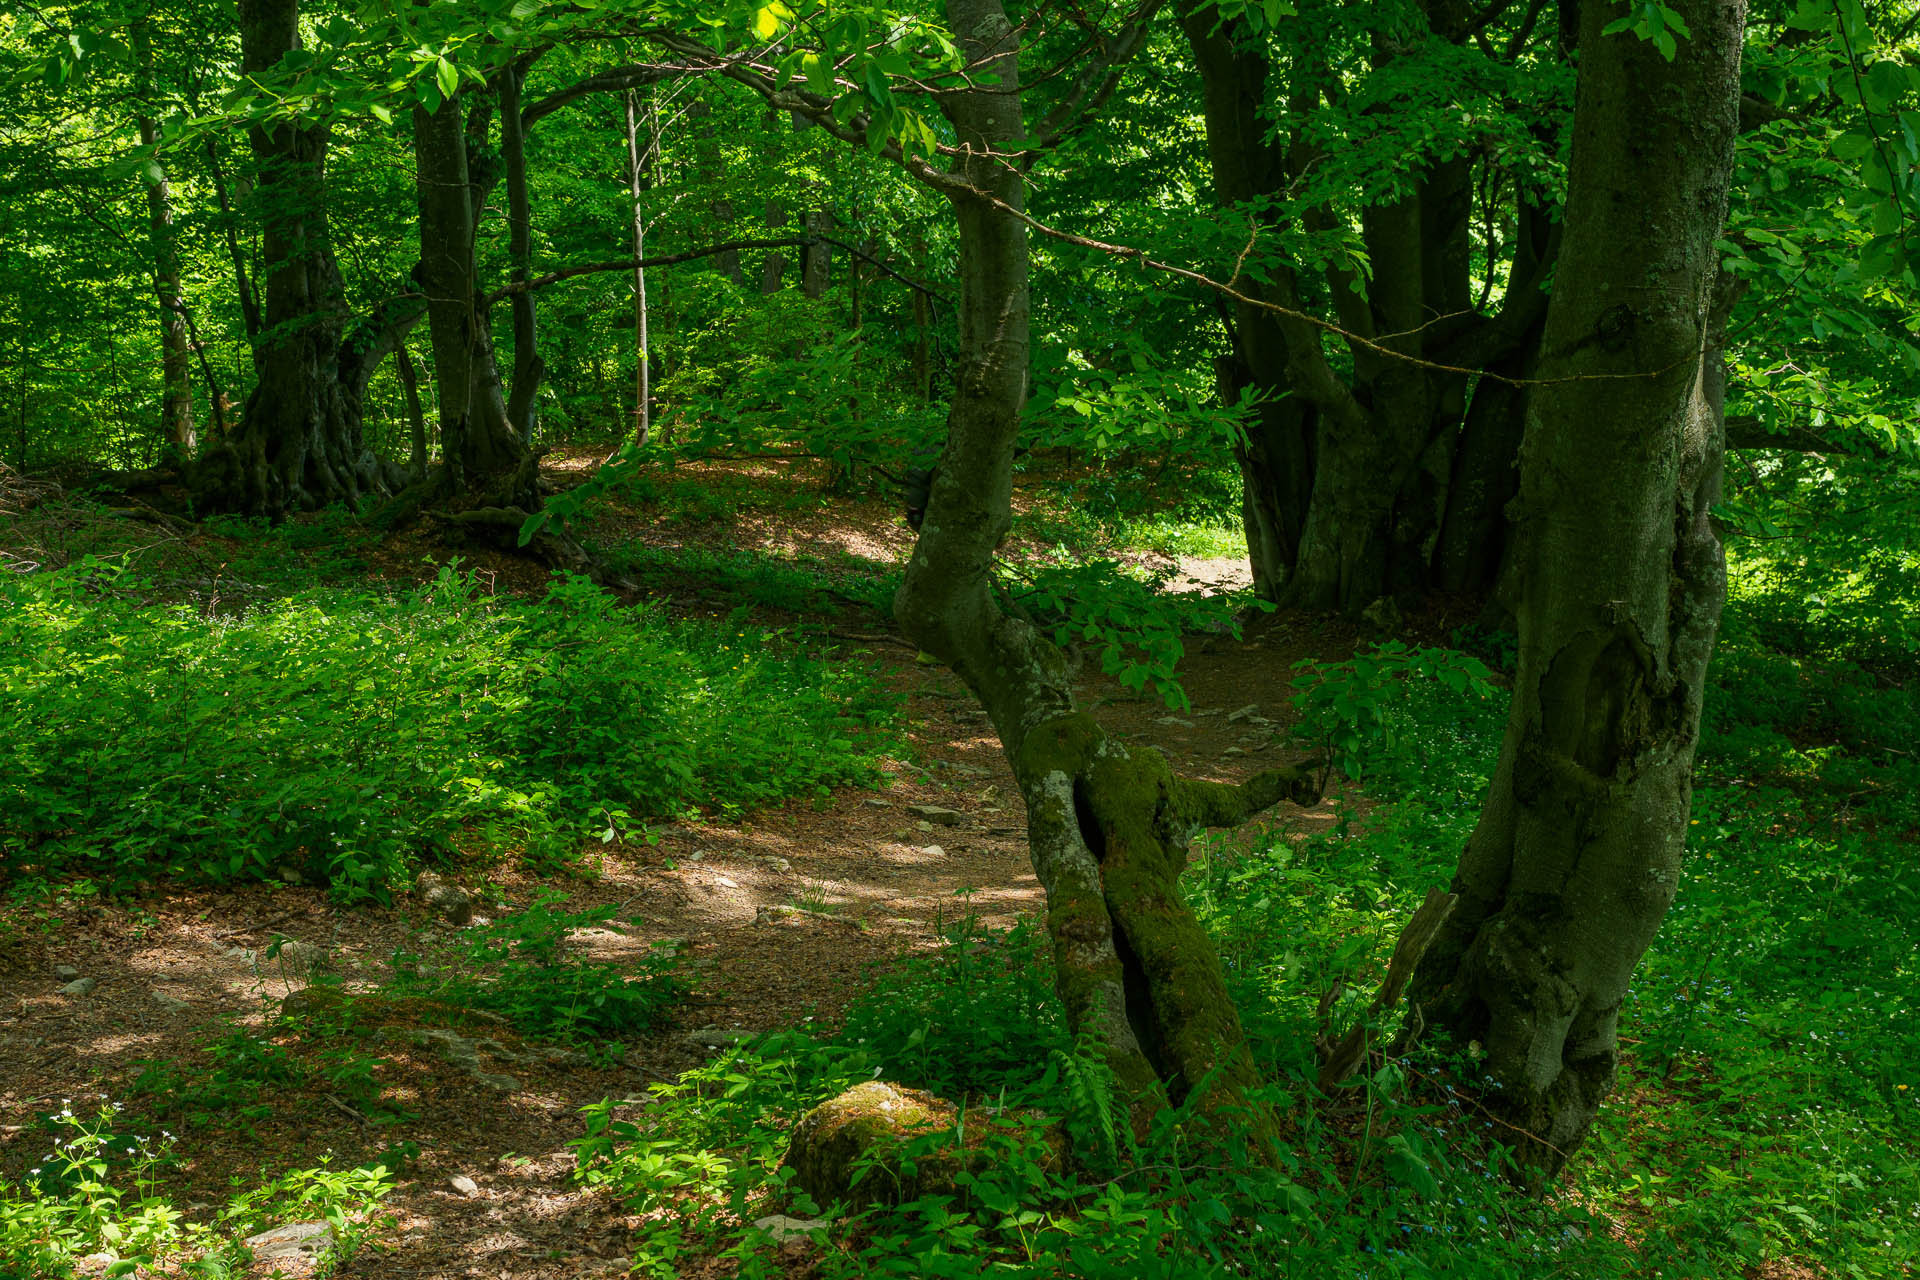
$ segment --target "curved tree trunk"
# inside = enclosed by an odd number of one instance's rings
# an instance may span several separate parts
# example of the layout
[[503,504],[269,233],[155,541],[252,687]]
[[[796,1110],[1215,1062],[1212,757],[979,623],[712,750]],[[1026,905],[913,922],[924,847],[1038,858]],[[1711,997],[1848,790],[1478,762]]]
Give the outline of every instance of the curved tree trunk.
[[1482,1046],[1493,1108],[1519,1133],[1522,1170],[1535,1181],[1551,1175],[1581,1141],[1615,1076],[1618,1014],[1630,977],[1674,897],[1688,824],[1691,775],[1706,667],[1724,595],[1724,561],[1708,512],[1718,490],[1723,442],[1719,328],[1729,297],[1714,297],[1737,111],[1743,7],[1739,0],[1686,0],[1676,5],[1690,30],[1671,62],[1633,35],[1601,36],[1608,8],[1585,5],[1566,233],[1522,454],[1519,571],[1520,668],[1497,777],[1452,886],[1460,901],[1418,973],[1414,993],[1428,1020]]
[[918,543],[895,602],[901,626],[920,646],[947,662],[981,699],[1002,741],[1026,801],[1032,862],[1045,890],[1058,987],[1072,1028],[1100,1045],[1139,1118],[1166,1099],[1199,1090],[1208,1109],[1240,1108],[1256,1075],[1217,955],[1176,888],[1188,836],[1197,826],[1235,824],[1288,795],[1301,799],[1312,784],[1301,770],[1269,772],[1238,788],[1177,779],[1157,751],[1129,751],[1074,705],[1066,656],[1030,624],[998,607],[992,573],[993,553],[1010,526],[1012,461],[1030,359],[1026,228],[1012,212],[1023,204],[1023,176],[997,157],[1018,149],[1024,139],[1016,38],[999,0],[951,0],[948,19],[976,69],[993,77],[993,89],[946,95],[941,101],[970,155],[958,170],[977,195],[950,192],[960,231],[960,355],[946,447],[935,476]]
[[[248,131],[258,168],[256,195],[263,212],[262,330],[253,349],[257,382],[229,436],[202,455],[191,480],[201,510],[230,510],[276,517],[341,501],[356,505],[365,497],[388,492],[389,473],[363,444],[358,398],[341,383],[341,345],[349,314],[330,239],[323,187],[328,135],[324,126],[285,122]],[[264,74],[300,45],[296,0],[241,0],[242,68],[248,74]]]

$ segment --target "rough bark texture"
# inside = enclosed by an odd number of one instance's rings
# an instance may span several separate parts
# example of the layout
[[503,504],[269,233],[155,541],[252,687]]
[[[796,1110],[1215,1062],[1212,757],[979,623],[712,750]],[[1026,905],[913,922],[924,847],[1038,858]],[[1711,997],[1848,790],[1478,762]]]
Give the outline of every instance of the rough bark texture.
[[532,475],[523,465],[530,455],[510,421],[484,310],[476,284],[474,246],[481,199],[469,161],[467,132],[457,100],[442,102],[434,112],[415,106],[414,122],[421,257],[413,273],[425,297],[440,407],[441,448],[453,490],[479,492],[507,479],[509,492],[488,495],[500,507],[520,503],[532,510]]
[[1691,31],[1670,63],[1632,35],[1601,37],[1607,6],[1586,5],[1565,240],[1523,450],[1518,543],[1520,667],[1500,764],[1486,807],[1452,884],[1460,900],[1417,975],[1414,992],[1428,1020],[1482,1046],[1493,1108],[1514,1128],[1523,1171],[1535,1181],[1552,1174],[1583,1138],[1615,1075],[1618,1014],[1630,977],[1674,896],[1685,839],[1703,680],[1724,594],[1724,559],[1708,513],[1719,487],[1723,430],[1716,311],[1717,237],[1722,229],[1736,123],[1743,7],[1739,0],[1689,0],[1675,5]]
[[[169,453],[182,463],[191,456],[195,446],[195,425],[191,386],[192,366],[175,237],[170,181],[163,170],[159,180],[146,184],[150,243],[154,261],[154,282],[162,339],[162,433]],[[159,127],[153,118],[142,116],[138,122],[142,144],[153,147],[159,141]]]
[[[511,281],[524,284],[531,272],[531,209],[525,153],[525,128],[520,101],[529,61],[520,59],[504,68],[499,78],[502,159],[505,172]],[[513,294],[511,304],[514,365],[506,416],[513,431],[523,440],[533,440],[537,419],[537,393],[546,369],[539,350],[536,306],[532,290]]]
[[[262,328],[254,347],[256,384],[229,436],[203,454],[192,475],[196,501],[202,510],[233,510],[275,517],[340,501],[352,503],[388,491],[390,473],[363,444],[358,395],[353,385],[360,364],[350,351],[346,382],[342,376],[342,341],[349,316],[326,217],[323,173],[329,137],[324,126],[284,121],[248,130],[258,170],[255,194],[263,213]],[[242,71],[263,75],[300,44],[296,0],[241,0]]]
[[[1524,364],[1543,312],[1544,257],[1518,258],[1499,315],[1482,315],[1472,303],[1469,220],[1474,211],[1471,161],[1459,158],[1424,164],[1399,200],[1364,210],[1361,231],[1371,270],[1367,281],[1330,269],[1323,284],[1332,319],[1361,340],[1348,342],[1351,376],[1337,372],[1316,326],[1238,301],[1228,316],[1231,348],[1218,373],[1225,398],[1253,389],[1265,397],[1240,451],[1245,521],[1255,587],[1265,598],[1355,614],[1383,595],[1416,596],[1440,584],[1443,521],[1453,516],[1452,589],[1485,590],[1501,560],[1505,522],[1483,518],[1488,503],[1512,495],[1512,464],[1525,404],[1510,386],[1430,365],[1503,372]],[[1226,18],[1205,0],[1185,0],[1178,13],[1199,69],[1216,201],[1228,211],[1247,206],[1250,231],[1277,232],[1273,203],[1298,190],[1318,158],[1308,129],[1275,132],[1269,47],[1243,17]],[[1329,92],[1331,73],[1311,50],[1295,49],[1287,61],[1289,80],[1276,90],[1292,119],[1308,119]],[[1466,42],[1466,9],[1447,0],[1427,0],[1427,32],[1378,42],[1374,65],[1385,66],[1412,40]],[[1300,311],[1308,283],[1291,269],[1269,265],[1264,281],[1237,278],[1236,287],[1255,299]],[[1308,231],[1335,226],[1336,211],[1322,208],[1306,216]],[[1467,420],[1475,425],[1472,450],[1457,450]],[[1477,557],[1467,573],[1458,558],[1464,548]]]
[[[1065,656],[1031,625],[998,607],[992,579],[993,553],[1010,526],[1012,461],[1030,357],[1026,228],[1007,209],[966,192],[950,193],[960,231],[959,357],[946,446],[934,479],[918,542],[896,601],[897,616],[914,641],[952,666],[982,700],[1005,748],[1026,800],[1031,858],[1046,892],[1058,987],[1073,1028],[1099,1042],[1139,1117],[1166,1098],[1199,1090],[1206,1106],[1218,1112],[1240,1108],[1256,1075],[1217,955],[1176,889],[1188,834],[1198,825],[1227,825],[1308,786],[1299,772],[1265,774],[1240,789],[1177,780],[1157,751],[1129,751],[1074,706]],[[1023,176],[1002,158],[1024,141],[1016,33],[998,0],[951,0],[947,19],[975,65],[995,78],[991,90],[947,95],[941,102],[968,154],[956,168],[972,188],[1017,211],[1023,204]]]

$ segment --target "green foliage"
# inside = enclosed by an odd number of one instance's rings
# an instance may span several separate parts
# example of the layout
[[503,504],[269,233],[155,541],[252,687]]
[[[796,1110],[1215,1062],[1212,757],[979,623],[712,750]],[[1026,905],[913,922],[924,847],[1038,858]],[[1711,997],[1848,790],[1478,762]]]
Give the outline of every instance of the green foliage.
[[946,1096],[987,1095],[1031,1081],[1038,1067],[1055,1055],[1074,1051],[1052,985],[1045,936],[1023,920],[1005,933],[986,929],[969,913],[944,930],[940,952],[931,958],[914,958],[883,974],[849,1007],[839,1040],[864,1054],[887,1076]]
[[[199,1280],[223,1280],[243,1273],[250,1259],[239,1238],[292,1217],[326,1221],[334,1230],[333,1259],[350,1258],[366,1232],[368,1214],[392,1187],[387,1170],[379,1166],[340,1172],[321,1167],[290,1171],[233,1198],[213,1222],[192,1220],[166,1193],[165,1182],[173,1161],[171,1133],[135,1131],[118,1104],[102,1104],[91,1117],[74,1111],[70,1102],[41,1120],[52,1136],[52,1149],[17,1183],[0,1176],[0,1275],[22,1274],[50,1279],[74,1275],[79,1260],[102,1252],[110,1259],[102,1275],[115,1278],[171,1268]],[[24,1274],[3,1269],[14,1262],[26,1266]]]
[[1240,637],[1239,609],[1251,607],[1270,611],[1272,606],[1253,598],[1250,593],[1199,595],[1161,592],[1162,579],[1140,579],[1115,560],[1072,560],[1064,556],[1058,562],[1024,570],[1003,564],[1006,575],[1022,584],[1012,590],[1014,603],[1047,628],[1056,644],[1097,654],[1101,671],[1135,692],[1150,689],[1171,708],[1182,711],[1192,706],[1177,677],[1177,666],[1185,652],[1184,635],[1197,632]]
[[1404,786],[1425,774],[1430,765],[1426,753],[1434,744],[1411,732],[1432,709],[1431,691],[1420,687],[1431,682],[1447,695],[1485,699],[1493,690],[1490,671],[1478,658],[1452,650],[1410,647],[1401,641],[1388,641],[1341,663],[1306,659],[1294,664],[1293,703],[1300,715],[1296,734],[1316,747],[1351,778],[1385,774],[1387,786]]
[[567,946],[568,935],[581,929],[612,929],[616,907],[603,906],[577,911],[559,910],[565,895],[547,891],[527,909],[441,942],[431,955],[396,954],[391,990],[500,1015],[523,1035],[543,1039],[600,1044],[608,1040],[629,1039],[655,1026],[689,988],[676,971],[676,958],[670,950],[656,949],[641,958],[614,963],[581,961]]
[[449,566],[428,585],[393,596],[312,588],[276,605],[225,618],[157,602],[150,586],[120,567],[88,562],[57,573],[0,576],[1,844],[13,873],[56,867],[122,881],[164,873],[222,881],[292,874],[328,882],[346,897],[380,893],[416,859],[446,856],[478,839],[545,861],[569,857],[589,831],[605,840],[638,833],[644,817],[700,805],[748,806],[872,777],[890,702],[863,671],[827,666],[751,628],[717,632],[669,622],[654,609],[624,609],[583,579],[558,579],[538,606],[484,596],[481,579]]

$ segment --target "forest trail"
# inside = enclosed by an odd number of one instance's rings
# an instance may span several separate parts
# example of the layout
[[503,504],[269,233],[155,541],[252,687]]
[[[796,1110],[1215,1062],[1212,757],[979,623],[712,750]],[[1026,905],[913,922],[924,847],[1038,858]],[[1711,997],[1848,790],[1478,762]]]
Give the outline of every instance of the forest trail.
[[[883,789],[847,789],[738,816],[653,824],[658,843],[589,843],[575,875],[535,876],[519,868],[453,875],[481,895],[479,920],[554,894],[554,910],[616,909],[609,926],[575,930],[568,943],[582,958],[623,965],[672,947],[695,990],[621,1059],[549,1058],[503,1034],[480,1033],[479,1071],[407,1032],[319,1050],[315,1068],[215,1114],[192,1110],[235,1050],[211,1045],[273,1040],[281,1000],[310,976],[273,949],[278,938],[318,947],[327,978],[359,991],[391,979],[396,952],[419,952],[455,935],[416,900],[341,908],[319,887],[171,888],[146,898],[48,902],[38,937],[0,952],[0,1131],[14,1164],[39,1112],[125,1103],[169,1119],[187,1202],[217,1206],[235,1177],[252,1181],[331,1152],[334,1168],[405,1155],[405,1172],[384,1204],[395,1220],[335,1274],[351,1277],[487,1277],[528,1280],[620,1274],[632,1224],[621,1204],[572,1182],[580,1108],[607,1098],[642,1098],[735,1035],[835,1022],[878,965],[940,944],[942,933],[966,917],[1000,930],[1043,906],[1026,853],[1023,810],[985,715],[953,675],[893,643],[874,643],[863,651],[904,698],[903,727],[912,749]],[[1082,682],[1082,700],[1127,741],[1161,747],[1179,772],[1231,782],[1300,755],[1282,740],[1292,662],[1350,651],[1354,636],[1338,625],[1265,618],[1245,638],[1195,637],[1182,673],[1194,706],[1177,714],[1096,674]],[[732,546],[785,542],[885,557],[899,542],[871,500],[755,527],[735,521],[708,533]],[[395,1115],[369,1114],[343,1087],[355,1071],[376,1073]],[[1306,829],[1332,820],[1331,803],[1262,819]],[[1230,576],[1233,564],[1182,565],[1188,587]],[[85,995],[62,992],[79,979],[93,980]],[[504,561],[502,583],[524,575]]]

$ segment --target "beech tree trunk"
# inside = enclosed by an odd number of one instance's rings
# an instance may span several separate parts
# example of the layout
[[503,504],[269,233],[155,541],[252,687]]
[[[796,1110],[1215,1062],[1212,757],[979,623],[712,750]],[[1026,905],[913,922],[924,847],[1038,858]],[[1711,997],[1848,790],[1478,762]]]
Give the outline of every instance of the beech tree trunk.
[[[359,395],[372,368],[350,349],[343,378],[342,343],[349,315],[331,242],[323,192],[327,128],[293,121],[250,128],[249,137],[258,171],[255,193],[263,218],[262,327],[254,345],[255,386],[236,425],[197,461],[191,479],[200,510],[228,510],[275,517],[342,501],[356,506],[363,498],[389,492],[393,475],[363,444]],[[300,45],[296,0],[240,0],[243,73],[263,76]]]
[[537,506],[527,447],[510,421],[476,275],[475,241],[480,201],[469,159],[467,130],[457,99],[440,103],[435,111],[416,104],[414,123],[421,258],[413,273],[425,297],[439,403],[441,445],[451,491],[477,493],[504,483],[505,489],[491,496],[496,506],[523,505],[529,512]]
[[[1543,315],[1546,259],[1518,257],[1498,315],[1482,315],[1472,304],[1469,222],[1474,206],[1471,161],[1456,158],[1424,163],[1404,198],[1363,210],[1362,235],[1371,268],[1365,281],[1331,268],[1324,283],[1332,319],[1355,338],[1347,340],[1351,374],[1337,372],[1318,326],[1258,305],[1264,302],[1300,313],[1306,284],[1292,268],[1269,263],[1263,280],[1244,275],[1234,282],[1254,302],[1236,302],[1227,317],[1231,349],[1218,371],[1223,398],[1256,390],[1264,400],[1239,451],[1249,552],[1255,588],[1264,598],[1355,614],[1383,595],[1418,596],[1437,585],[1442,530],[1458,483],[1466,482],[1454,546],[1481,555],[1474,574],[1454,572],[1453,582],[1484,589],[1501,560],[1506,526],[1481,520],[1486,500],[1511,490],[1512,461],[1525,401],[1506,384],[1455,370],[1507,369],[1524,359]],[[1262,210],[1306,181],[1317,157],[1311,131],[1275,132],[1270,83],[1277,65],[1244,17],[1226,17],[1206,0],[1183,0],[1178,15],[1200,71],[1215,199],[1224,207]],[[1330,72],[1303,46],[1286,61],[1290,80],[1278,89],[1289,117],[1307,120],[1319,107]],[[1466,42],[1467,10],[1442,0],[1422,4],[1431,40]],[[1464,456],[1488,472],[1462,475],[1458,445],[1469,418],[1476,426],[1474,448]],[[1334,227],[1336,212],[1321,208],[1306,215],[1307,231]],[[1389,63],[1400,45],[1382,40],[1375,65]],[[1256,230],[1279,231],[1271,212],[1258,212]]]
[[[187,322],[181,289],[170,182],[164,171],[158,181],[146,183],[150,243],[154,260],[154,282],[162,342],[162,431],[167,453],[183,465],[193,454],[196,438],[192,391],[192,364]],[[141,116],[138,123],[143,145],[154,146],[159,140],[158,124],[152,117]]]
[[[943,95],[941,103],[968,154],[955,168],[967,187],[946,190],[957,216],[960,251],[959,355],[945,451],[936,470],[920,536],[894,605],[902,627],[922,648],[946,661],[980,698],[1003,744],[1026,801],[1032,862],[1044,887],[1058,988],[1073,1029],[1100,1044],[1139,1120],[1167,1099],[1200,1089],[1210,1112],[1243,1112],[1256,1074],[1217,954],[1177,889],[1188,837],[1199,826],[1233,825],[1285,797],[1305,798],[1313,784],[1302,770],[1270,771],[1237,788],[1176,778],[1158,751],[1128,749],[1074,705],[1069,661],[1041,632],[998,606],[993,577],[993,553],[1011,525],[1012,458],[1029,372],[1028,258],[1021,172],[996,158],[1018,150],[1024,139],[1016,33],[999,0],[949,0],[948,21],[986,89]],[[1263,1132],[1269,1118],[1245,1112],[1243,1120]]]
[[1515,1129],[1523,1173],[1536,1182],[1552,1175],[1582,1140],[1615,1076],[1619,1010],[1631,976],[1674,897],[1684,848],[1702,691],[1724,593],[1724,557],[1708,515],[1719,488],[1723,444],[1721,332],[1731,291],[1716,288],[1736,118],[1744,9],[1740,0],[1676,0],[1688,30],[1671,62],[1633,35],[1600,35],[1613,15],[1605,5],[1585,4],[1565,238],[1522,453],[1518,557],[1520,666],[1500,763],[1482,816],[1452,883],[1459,902],[1417,974],[1413,993],[1427,1020],[1480,1047],[1491,1107]]
[[[531,274],[531,215],[521,98],[530,59],[519,59],[500,72],[501,146],[507,189],[510,280],[523,284]],[[536,304],[531,290],[512,295],[511,306],[514,359],[511,393],[507,403],[508,423],[523,441],[533,440],[537,422],[537,394],[546,369],[539,350]]]

